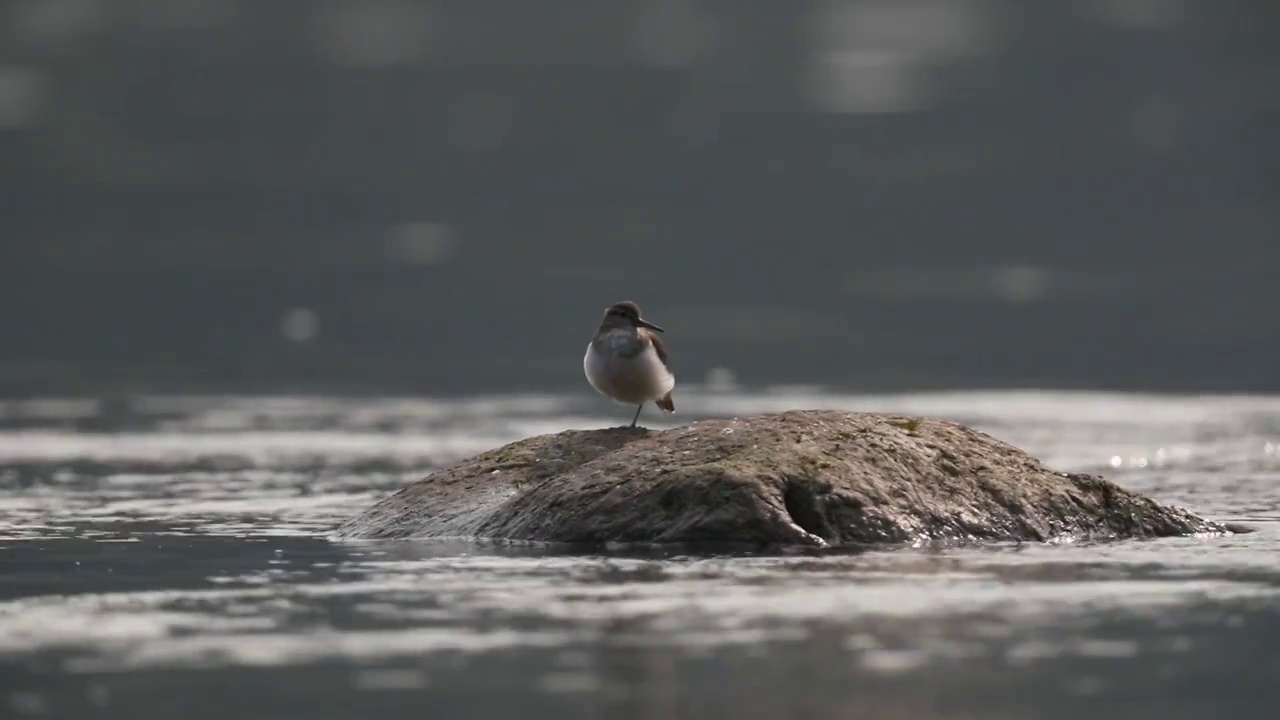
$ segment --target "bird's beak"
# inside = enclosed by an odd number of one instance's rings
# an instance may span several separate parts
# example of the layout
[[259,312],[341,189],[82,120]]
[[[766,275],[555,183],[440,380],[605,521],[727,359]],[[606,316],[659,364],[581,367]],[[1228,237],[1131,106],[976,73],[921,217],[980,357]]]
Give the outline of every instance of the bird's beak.
[[665,331],[660,327],[643,319],[636,319],[635,324],[639,327],[650,329],[661,333]]

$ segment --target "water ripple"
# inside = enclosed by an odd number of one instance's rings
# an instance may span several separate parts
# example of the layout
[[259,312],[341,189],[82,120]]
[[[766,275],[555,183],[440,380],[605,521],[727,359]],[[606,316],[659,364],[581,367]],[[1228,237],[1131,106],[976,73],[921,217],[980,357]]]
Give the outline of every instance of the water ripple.
[[[630,679],[652,671],[634,662],[693,663],[819,662],[843,687],[864,677],[930,679],[936,688],[962,677],[965,691],[1045,667],[1070,697],[1105,697],[1114,685],[1098,664],[1124,663],[1131,683],[1151,666],[1199,677],[1208,672],[1197,657],[1230,657],[1236,680],[1265,664],[1245,647],[1258,628],[1280,628],[1275,609],[1280,569],[1280,398],[1174,398],[1065,393],[963,393],[893,396],[843,396],[805,389],[720,393],[686,391],[681,422],[812,406],[957,418],[1031,452],[1058,469],[1100,472],[1122,484],[1219,519],[1247,522],[1258,532],[1224,538],[1172,538],[1147,542],[1032,544],[890,550],[817,556],[687,555],[673,553],[575,555],[543,548],[497,547],[461,542],[335,543],[325,539],[334,525],[393,490],[454,459],[531,434],[620,424],[615,407],[579,397],[534,396],[461,400],[290,398],[139,398],[124,403],[71,400],[0,402],[0,671],[56,667],[60,676],[93,678],[81,693],[95,708],[112,698],[113,678],[166,673],[350,667],[344,686],[366,693],[433,692],[474,682],[460,667],[485,667],[505,690],[528,697],[588,696],[607,700],[638,692]],[[21,712],[43,711],[61,695],[31,679],[7,700]],[[862,698],[892,685],[861,686]]]

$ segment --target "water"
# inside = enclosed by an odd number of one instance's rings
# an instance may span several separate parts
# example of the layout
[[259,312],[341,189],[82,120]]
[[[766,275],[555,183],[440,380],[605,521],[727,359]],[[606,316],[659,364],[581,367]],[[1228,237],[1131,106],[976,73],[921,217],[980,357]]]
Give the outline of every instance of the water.
[[530,396],[443,401],[291,398],[147,398],[129,401],[50,400],[0,403],[0,717],[265,718],[431,717],[630,718],[710,717],[1075,718],[1084,715],[1133,718],[1271,717],[1280,665],[1274,654],[1280,623],[1280,397],[1193,398],[1053,393],[989,393],[840,397],[800,387],[752,394],[684,393],[679,417],[735,415],[797,407],[893,410],[955,417],[1029,450],[1059,469],[1102,472],[1130,487],[1209,516],[1257,527],[1253,535],[1134,542],[937,549],[903,548],[821,556],[587,555],[452,542],[338,543],[325,536],[338,522],[442,463],[530,434],[626,422],[625,411],[584,397]]

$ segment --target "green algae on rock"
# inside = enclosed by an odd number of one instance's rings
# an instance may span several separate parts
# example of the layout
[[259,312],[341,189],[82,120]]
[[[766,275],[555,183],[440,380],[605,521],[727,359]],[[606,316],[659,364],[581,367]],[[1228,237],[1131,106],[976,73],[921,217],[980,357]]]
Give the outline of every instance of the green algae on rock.
[[544,542],[656,544],[719,543],[770,545],[837,546],[936,540],[1045,541],[1064,538],[1117,539],[1228,532],[1233,529],[1131,492],[1097,476],[1051,471],[1023,451],[963,425],[938,419],[818,410],[800,410],[728,420],[703,421],[664,431],[622,428],[564,432],[525,439],[472,457],[407,486],[339,527],[339,539],[461,537]]

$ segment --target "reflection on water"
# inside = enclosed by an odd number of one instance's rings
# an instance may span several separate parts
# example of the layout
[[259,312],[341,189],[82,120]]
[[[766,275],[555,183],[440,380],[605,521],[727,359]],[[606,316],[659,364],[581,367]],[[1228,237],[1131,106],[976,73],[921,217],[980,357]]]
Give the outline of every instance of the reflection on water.
[[1172,398],[1028,393],[837,397],[795,389],[753,395],[689,393],[685,405],[708,415],[732,415],[802,406],[890,409],[960,418],[1068,469],[1102,470],[1126,485],[1219,519],[1243,521],[1259,529],[1252,535],[1104,544],[1017,545],[780,556],[678,554],[583,555],[544,549],[448,542],[332,543],[325,534],[345,517],[443,462],[529,434],[622,422],[583,398],[527,397],[459,401],[213,398],[153,398],[115,407],[80,400],[0,403],[0,703],[18,716],[221,717],[475,716],[484,713],[530,717],[801,717],[980,718],[1077,717],[1085,711],[1130,717],[1261,717],[1280,663],[1270,650],[1280,626],[1280,500],[1280,398]]

